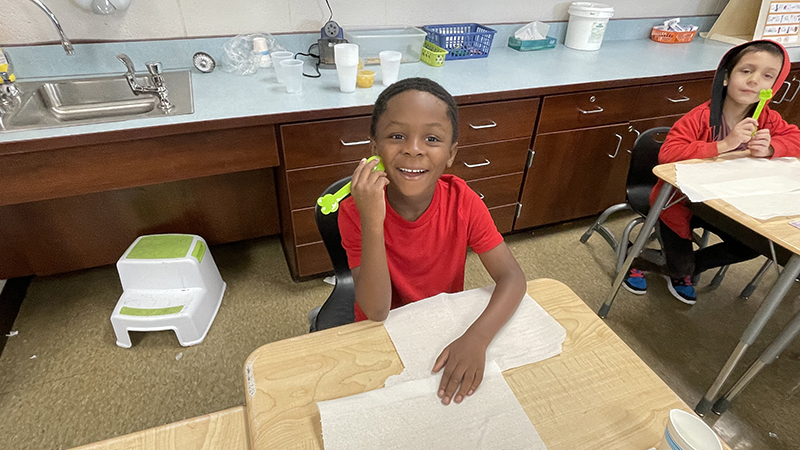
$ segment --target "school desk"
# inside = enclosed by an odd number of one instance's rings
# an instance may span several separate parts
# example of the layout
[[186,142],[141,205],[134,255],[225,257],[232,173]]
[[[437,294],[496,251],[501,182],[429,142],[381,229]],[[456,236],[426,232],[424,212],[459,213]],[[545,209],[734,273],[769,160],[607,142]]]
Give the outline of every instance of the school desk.
[[249,450],[246,415],[244,407],[239,406],[217,412],[114,438],[79,447],[73,450]]
[[[534,299],[568,331],[560,356],[502,372],[504,377],[549,450],[571,450],[609,448],[647,449],[657,444],[662,436],[670,408],[691,410],[636,354],[565,285],[555,280],[541,279],[528,282],[527,292]],[[347,396],[383,387],[386,377],[402,372],[403,366],[382,323],[365,321],[268,344],[254,351],[246,360],[244,377],[252,449],[323,449],[320,415],[315,402]]]
[[[785,328],[777,339],[760,355],[758,359],[732,389],[715,403],[716,398],[724,384],[746,351],[753,343],[777,308],[800,273],[800,230],[792,226],[789,222],[800,220],[800,216],[788,217],[778,217],[767,220],[755,219],[741,212],[723,200],[717,199],[704,202],[707,206],[755,232],[777,245],[791,252],[791,256],[741,337],[733,352],[704,396],[694,409],[701,416],[713,409],[717,413],[723,413],[729,407],[730,402],[763,367],[772,362],[800,331],[800,314]],[[675,191],[676,179],[676,163],[656,166],[653,171],[659,178],[665,181],[659,192],[622,268],[615,278],[611,291],[597,314],[601,317],[605,317],[635,257],[639,254],[652,231],[661,212]],[[710,159],[713,161],[721,161],[747,157],[748,152],[734,152]],[[705,162],[710,160],[689,160],[677,164],[689,164]]]

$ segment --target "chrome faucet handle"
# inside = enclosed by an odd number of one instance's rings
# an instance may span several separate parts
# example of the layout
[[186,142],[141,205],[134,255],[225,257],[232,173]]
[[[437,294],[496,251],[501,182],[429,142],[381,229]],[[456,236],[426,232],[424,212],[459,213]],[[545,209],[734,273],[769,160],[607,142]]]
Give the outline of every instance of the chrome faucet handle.
[[162,68],[162,64],[161,62],[153,61],[149,61],[145,63],[147,69],[151,75],[161,75],[163,71]]
[[127,55],[123,53],[124,54],[119,54],[115,57],[119,60],[125,65],[127,69],[127,73],[130,75],[134,75],[135,73],[135,68],[133,63],[131,59]]

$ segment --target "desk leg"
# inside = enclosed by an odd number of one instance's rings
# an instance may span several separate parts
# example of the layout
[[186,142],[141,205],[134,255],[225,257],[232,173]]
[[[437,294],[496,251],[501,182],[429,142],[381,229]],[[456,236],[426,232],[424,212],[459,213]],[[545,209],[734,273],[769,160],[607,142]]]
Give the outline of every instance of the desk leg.
[[[714,400],[725,382],[745,352],[758,336],[767,322],[771,317],[800,272],[800,255],[795,254],[791,258],[779,277],[774,284],[741,337],[739,342],[733,352],[708,391],[697,405],[694,412],[703,417],[709,411],[714,404]],[[776,352],[775,358],[785,346],[785,345]],[[752,374],[750,378],[758,372],[759,368]],[[745,385],[741,385],[737,391],[741,390]]]
[[[654,228],[655,224],[674,189],[673,186],[664,182],[654,203],[651,207],[646,219],[628,255],[617,274],[613,283],[612,288],[608,296],[598,312],[599,317],[605,318],[607,315],[618,291],[631,266],[633,259],[639,255],[652,232]],[[624,242],[619,245],[626,245]]]
[[[794,339],[800,332],[800,314],[799,312],[780,334],[750,367],[747,371],[736,383],[731,390],[717,401],[713,406],[712,411],[717,414],[723,414],[729,407],[731,402],[764,367],[772,363],[780,354]],[[788,278],[790,287],[792,281],[795,280],[800,273],[800,255],[793,255],[786,267],[781,274],[780,278]]]

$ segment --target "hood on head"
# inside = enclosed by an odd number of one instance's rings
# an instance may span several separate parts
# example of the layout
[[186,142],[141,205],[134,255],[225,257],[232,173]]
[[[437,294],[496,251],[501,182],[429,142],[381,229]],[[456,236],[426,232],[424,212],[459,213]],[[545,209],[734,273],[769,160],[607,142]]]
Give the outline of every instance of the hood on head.
[[790,70],[791,64],[787,51],[781,44],[771,40],[764,39],[762,40],[756,40],[744,43],[732,48],[723,56],[718,65],[712,85],[712,92],[710,104],[710,109],[709,124],[712,129],[712,134],[718,136],[722,122],[722,110],[727,90],[724,84],[727,74],[726,67],[731,60],[743,50],[753,44],[767,42],[778,46],[782,51],[784,56],[782,69],[779,75],[777,76],[772,88],[774,93],[781,87]]

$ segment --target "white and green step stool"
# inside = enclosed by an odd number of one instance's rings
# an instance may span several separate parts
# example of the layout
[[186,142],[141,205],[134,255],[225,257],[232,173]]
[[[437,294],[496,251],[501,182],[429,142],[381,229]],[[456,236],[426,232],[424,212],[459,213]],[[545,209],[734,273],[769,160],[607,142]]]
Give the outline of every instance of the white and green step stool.
[[203,341],[218,311],[226,286],[222,279],[205,241],[200,236],[181,234],[142,235],[136,239],[117,262],[117,268],[124,291],[110,317],[116,336],[118,347],[131,348],[130,331],[151,331],[174,330],[181,345],[185,347],[198,344]]

